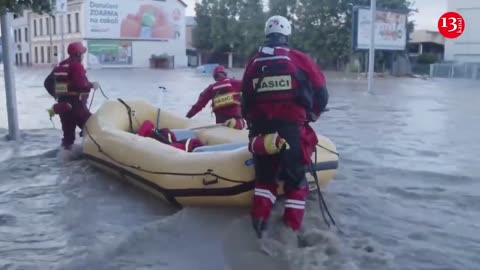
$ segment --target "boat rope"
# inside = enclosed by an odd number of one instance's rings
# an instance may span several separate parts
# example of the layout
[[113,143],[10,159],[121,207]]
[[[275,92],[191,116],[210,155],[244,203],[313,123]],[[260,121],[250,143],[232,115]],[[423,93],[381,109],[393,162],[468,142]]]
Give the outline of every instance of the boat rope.
[[92,94],[92,97],[89,105],[88,108],[89,112],[91,109],[91,107],[93,103],[95,96],[96,90],[94,90]]
[[126,107],[129,119],[129,124],[130,132],[132,133],[134,132],[133,128],[132,117],[132,110],[130,106],[124,102],[121,98],[118,98],[116,99]]
[[[332,150],[327,148],[327,147],[321,145],[317,143],[316,145],[321,148],[329,152],[338,156],[338,157],[340,156],[338,152]],[[316,152],[316,149],[315,150]]]
[[[96,94],[97,89],[94,89],[92,96],[92,98],[89,105],[88,109],[90,110],[93,103],[94,98],[95,96],[95,92]],[[105,94],[101,86],[99,84],[99,88],[101,93],[105,99],[109,100],[109,99]]]
[[[213,169],[207,169],[207,171],[202,173],[189,173],[167,172],[157,171],[145,169],[138,165],[133,165],[127,164],[111,156],[111,155],[104,151],[102,147],[93,137],[85,124],[84,129],[86,134],[92,141],[96,145],[98,152],[103,154],[112,161],[123,166],[147,173],[159,175],[189,176],[212,176],[218,179],[233,183],[242,184],[247,183],[244,181],[236,180],[213,173]],[[130,106],[124,101],[120,98],[116,99],[125,106],[127,110],[129,118],[129,123],[130,129],[132,133],[134,132],[132,122],[132,110]],[[317,145],[326,150],[330,152],[337,153],[318,144]],[[317,182],[317,187],[319,191],[318,180],[315,173],[313,173],[314,177]],[[315,163],[317,163],[317,156],[315,156]],[[255,181],[255,179],[246,181],[248,182]],[[311,165],[312,172],[314,172],[313,167]],[[137,123],[138,125],[138,120],[136,119]],[[315,148],[315,153],[317,151]]]
[[99,87],[100,91],[104,98],[108,100],[109,99],[105,94],[100,84]]
[[[332,224],[336,227],[339,232],[341,232],[341,231],[336,224],[334,219],[331,214],[326,203],[320,187],[319,180],[311,162],[310,165],[310,172],[312,176],[313,176],[317,186],[317,194],[318,192],[320,210],[323,218],[328,227],[330,228],[331,226],[329,222],[326,217],[325,212],[326,212]],[[317,149],[315,149],[315,163],[317,163]]]
[[116,159],[106,152],[105,152],[101,146],[93,137],[86,126],[83,127],[87,135],[92,141],[96,146],[99,152],[103,154],[107,157],[114,162],[126,167],[128,167],[140,171],[152,174],[161,175],[187,176],[212,176],[218,179],[225,180],[223,181],[239,184],[244,184],[248,182],[254,181],[254,179],[246,181],[242,181],[228,178],[214,173],[212,169],[208,169],[206,172],[200,173],[188,173],[166,172],[156,171],[145,169],[140,166],[127,164],[123,162]]
[[[130,132],[134,132],[132,124],[132,114],[138,126],[140,127],[139,121],[138,120],[134,114],[134,112],[128,104],[120,98],[117,98],[119,102],[120,102],[126,107],[129,118],[130,130]],[[200,129],[214,127],[223,126],[227,126],[223,123],[219,124],[217,124],[199,127],[189,129],[193,130]],[[339,153],[328,148],[318,143],[316,145],[321,148],[329,152],[338,156],[339,158]],[[158,127],[159,120],[160,114],[160,109],[158,109],[157,114],[157,129]]]
[[158,129],[159,129],[160,119],[161,109],[159,108],[158,107],[156,120],[156,124],[155,128]]

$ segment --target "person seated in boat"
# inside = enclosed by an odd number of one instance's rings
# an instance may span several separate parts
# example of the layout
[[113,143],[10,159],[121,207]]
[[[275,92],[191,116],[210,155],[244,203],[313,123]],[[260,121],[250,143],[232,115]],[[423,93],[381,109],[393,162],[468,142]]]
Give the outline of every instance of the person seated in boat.
[[217,124],[225,123],[229,127],[237,129],[243,129],[246,127],[246,123],[241,114],[241,103],[240,99],[241,91],[241,81],[232,78],[228,78],[228,74],[223,66],[219,65],[214,69],[212,74],[215,81],[214,83],[209,85],[200,95],[196,103],[194,104],[186,115],[187,118],[192,118],[206,106],[210,100],[212,104],[212,110],[215,115]]
[[145,120],[142,124],[138,130],[137,134],[143,137],[148,137],[153,138],[162,143],[167,144],[187,152],[191,152],[195,149],[199,147],[204,145],[199,139],[195,138],[189,138],[181,140],[177,140],[176,136],[170,129],[166,128],[159,129],[155,129],[153,122],[149,120]]
[[249,130],[249,150],[253,155],[256,178],[254,196],[251,211],[252,223],[258,237],[262,237],[263,232],[266,228],[272,207],[276,201],[279,174],[283,172],[286,199],[284,207],[283,220],[286,226],[293,231],[298,231],[302,224],[308,191],[308,186],[305,174],[307,166],[311,165],[311,156],[318,142],[316,134],[309,123],[316,122],[327,105],[329,96],[324,75],[320,69],[306,54],[289,47],[288,38],[291,34],[291,25],[287,18],[280,16],[272,16],[266,22],[264,31],[266,40],[257,53],[247,64],[242,83],[242,114],[248,122]]

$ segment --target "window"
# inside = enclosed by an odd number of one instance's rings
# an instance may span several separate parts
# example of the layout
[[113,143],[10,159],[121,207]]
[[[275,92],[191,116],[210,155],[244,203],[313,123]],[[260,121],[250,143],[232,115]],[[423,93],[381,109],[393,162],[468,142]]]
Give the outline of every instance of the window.
[[68,33],[72,33],[71,20],[71,14],[68,14],[67,17],[68,29]]
[[30,63],[29,54],[27,51],[26,56],[26,64],[29,65]]
[[76,32],[79,33],[80,33],[80,26],[79,17],[79,13],[75,13],[75,18]]
[[51,48],[49,45],[47,48],[47,63],[51,63]]
[[52,26],[53,30],[53,34],[56,35],[57,31],[56,30],[56,17],[52,17],[52,21],[53,27]]
[[44,47],[42,45],[40,52],[41,59],[41,63],[45,63]]
[[23,55],[21,52],[19,55],[19,61],[20,65],[23,65]]
[[18,35],[18,41],[21,42],[22,42],[21,28],[20,30],[20,28],[16,31],[18,31],[17,37]]
[[14,30],[14,41],[16,44],[17,40],[17,30]]
[[25,38],[25,42],[28,42],[28,28],[25,28],[24,30]]
[[40,27],[39,31],[40,29],[39,34],[41,36],[43,36],[43,18],[39,19],[39,29]]
[[35,62],[36,63],[38,63],[38,47],[35,47],[34,52],[35,56],[34,54]]
[[56,46],[54,46],[53,51],[54,55],[56,56],[58,53],[58,47]]
[[36,38],[37,34],[37,20],[35,20],[33,21],[34,29],[34,35]]
[[48,35],[50,35],[50,27],[51,27],[49,18],[48,17],[44,20],[46,20],[46,28],[47,26],[46,33]]

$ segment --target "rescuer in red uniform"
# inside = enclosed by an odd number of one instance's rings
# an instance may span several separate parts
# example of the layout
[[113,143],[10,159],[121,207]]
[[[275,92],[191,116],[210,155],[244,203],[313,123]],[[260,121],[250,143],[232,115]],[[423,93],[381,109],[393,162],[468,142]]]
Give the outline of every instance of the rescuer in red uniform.
[[233,128],[242,129],[245,127],[245,122],[242,117],[240,101],[241,81],[229,78],[227,78],[227,73],[223,66],[219,65],[214,69],[212,74],[215,82],[207,87],[200,95],[196,103],[191,108],[185,117],[189,118],[193,117],[205,107],[210,100],[212,103],[212,110],[215,115],[217,124],[224,123]]
[[90,92],[92,88],[98,89],[100,85],[96,82],[90,82],[86,76],[86,71],[81,63],[83,56],[87,50],[81,42],[70,43],[67,50],[70,57],[59,63],[45,81],[44,85],[48,92],[58,101],[49,111],[51,117],[55,114],[59,114],[61,120],[63,133],[62,146],[69,151],[75,140],[75,130],[77,126],[83,131],[84,126],[91,114],[87,107],[86,103]]
[[255,192],[251,211],[253,226],[259,238],[266,228],[271,209],[277,198],[277,182],[280,174],[285,181],[286,198],[283,219],[284,223],[294,231],[299,230],[304,216],[305,202],[308,192],[308,188],[305,174],[307,166],[311,163],[311,156],[318,142],[315,131],[309,126],[309,122],[315,122],[327,105],[329,96],[324,75],[312,60],[300,51],[289,48],[288,43],[288,37],[291,33],[291,26],[288,20],[281,16],[273,16],[267,20],[265,27],[266,40],[263,46],[259,47],[257,54],[249,61],[245,71],[242,83],[242,113],[248,123],[250,144],[248,149],[253,153],[256,175]]
[[137,132],[138,136],[147,137],[153,138],[161,142],[182,150],[188,152],[192,152],[195,148],[200,147],[204,145],[198,138],[190,138],[178,141],[175,135],[169,128],[156,129],[152,121],[146,119],[139,128]]

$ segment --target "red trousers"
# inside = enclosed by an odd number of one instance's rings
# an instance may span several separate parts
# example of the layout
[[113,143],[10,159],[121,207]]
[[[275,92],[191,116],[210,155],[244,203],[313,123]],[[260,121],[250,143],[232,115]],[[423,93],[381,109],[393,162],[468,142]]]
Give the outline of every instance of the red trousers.
[[72,107],[72,109],[65,112],[59,114],[61,120],[63,133],[62,146],[68,150],[74,142],[76,137],[75,132],[77,125],[83,132],[83,127],[91,115],[91,113],[88,109],[86,104],[87,98],[82,101],[78,100],[69,100],[68,102]]
[[308,194],[308,185],[305,173],[311,157],[312,152],[318,140],[314,131],[308,125],[299,127],[297,124],[278,120],[274,121],[263,121],[253,122],[251,127],[249,136],[250,140],[260,134],[266,134],[276,132],[289,143],[290,148],[281,154],[271,155],[257,155],[253,154],[256,178],[254,198],[251,212],[253,225],[258,234],[261,235],[260,231],[264,230],[272,208],[276,200],[277,183],[280,178],[285,180],[284,186],[286,195],[285,207],[283,219],[285,224],[293,230],[299,230],[301,226],[304,214],[306,202],[305,201]]

